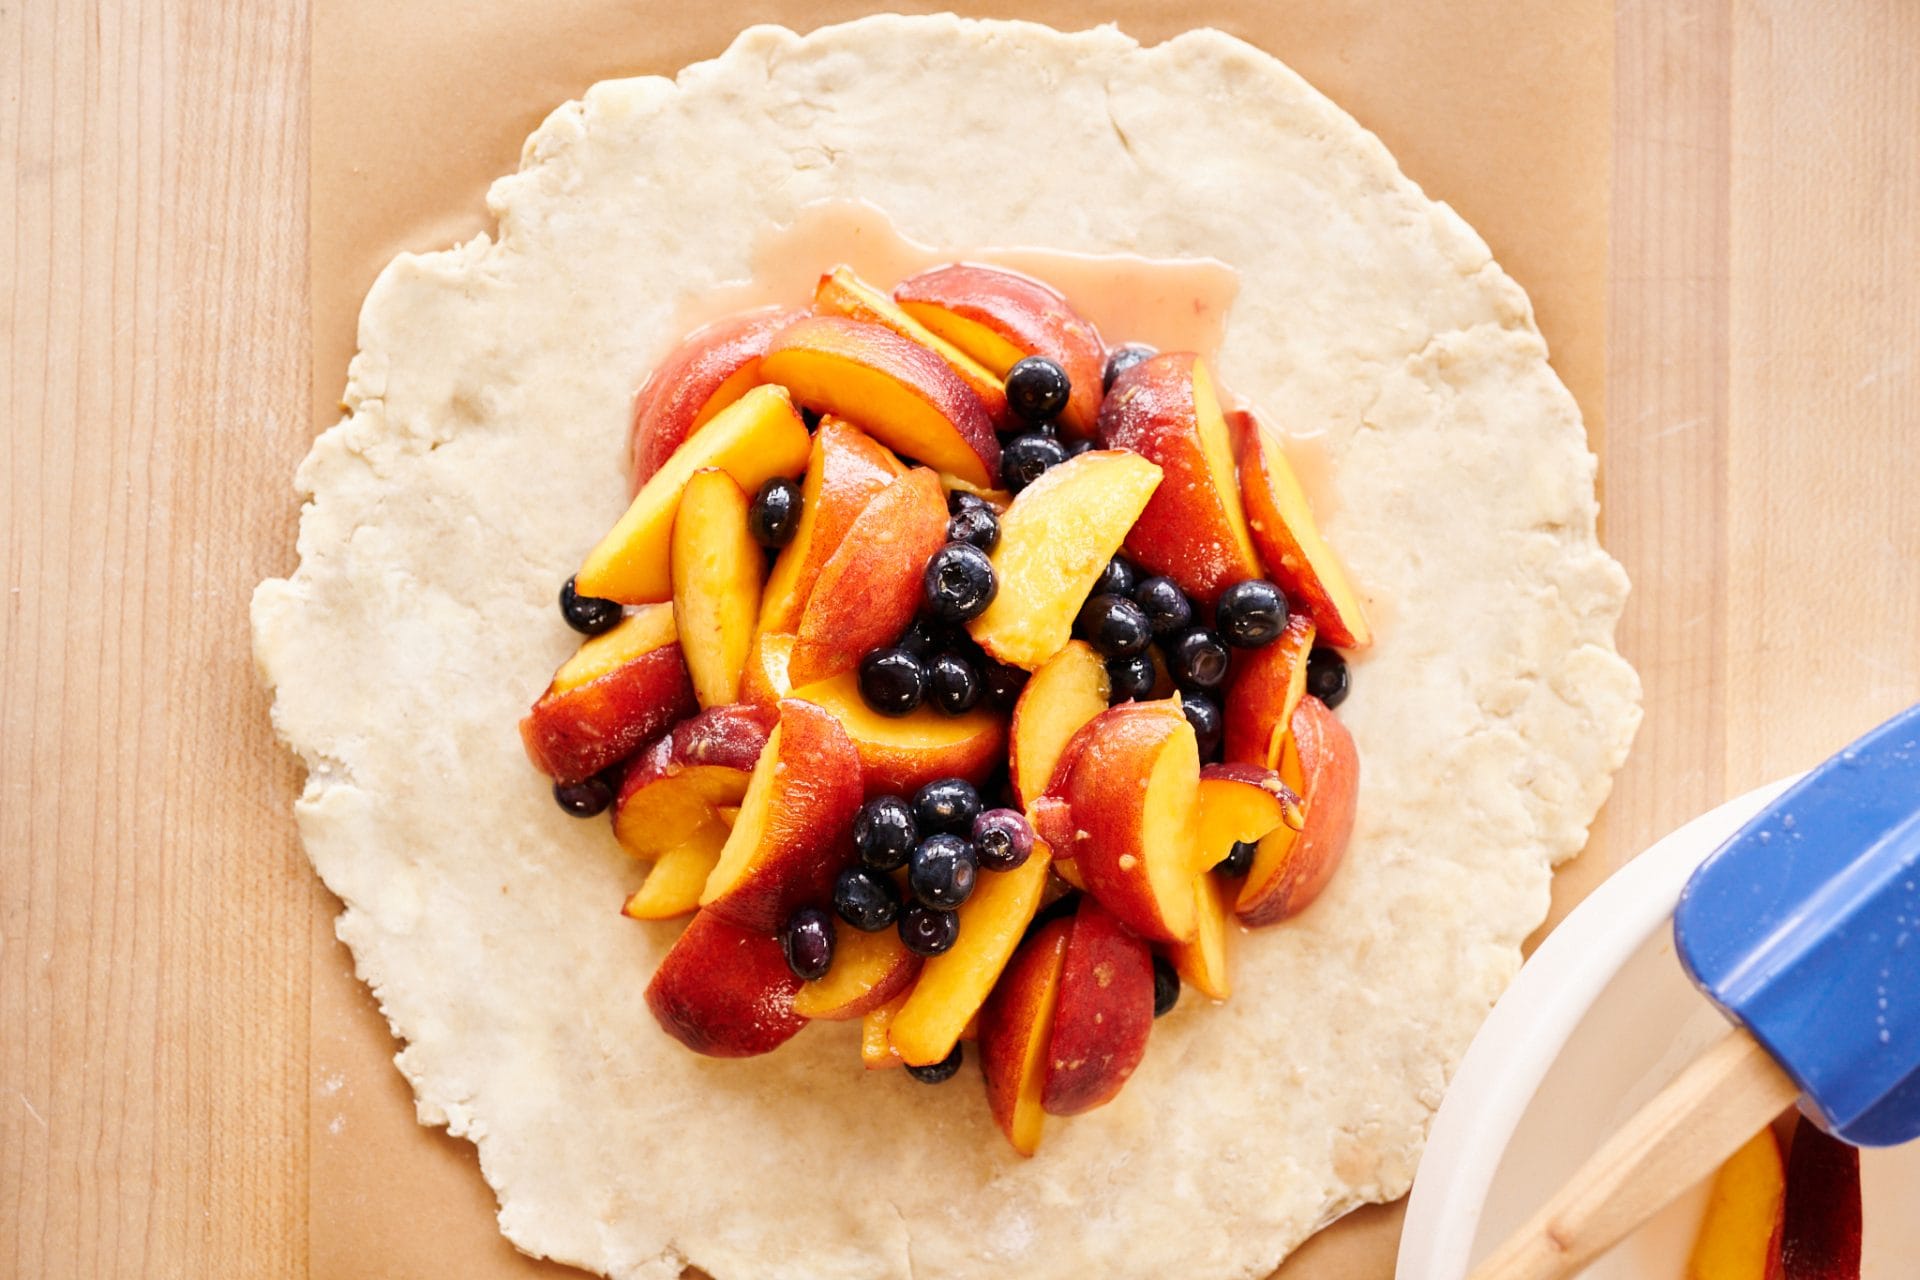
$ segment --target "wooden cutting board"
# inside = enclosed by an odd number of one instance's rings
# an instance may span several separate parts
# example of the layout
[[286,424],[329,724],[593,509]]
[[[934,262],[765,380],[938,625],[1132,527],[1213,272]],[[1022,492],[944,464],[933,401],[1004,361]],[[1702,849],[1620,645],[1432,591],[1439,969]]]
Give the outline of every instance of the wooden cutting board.
[[[246,597],[255,581],[293,565],[291,471],[314,432],[308,379],[329,395],[341,376],[309,358],[308,140],[313,44],[307,7],[38,0],[0,10],[0,264],[7,357],[0,365],[0,558],[8,589],[0,625],[0,1276],[537,1274],[484,1228],[490,1200],[464,1144],[416,1131],[396,1072],[343,1073],[388,1048],[329,931],[334,904],[309,873],[287,817],[299,770],[271,740],[248,656]],[[1594,175],[1611,252],[1604,335],[1541,308],[1559,362],[1598,423],[1607,540],[1636,582],[1620,641],[1647,683],[1647,723],[1587,857],[1559,882],[1564,903],[1657,833],[1729,794],[1808,763],[1920,693],[1920,471],[1913,463],[1920,311],[1920,10],[1904,0],[1828,5],[1806,0],[1644,1],[1601,16],[1612,31],[1611,173]],[[1397,6],[1237,6],[1241,32],[1287,57],[1312,21],[1352,20],[1356,64],[1302,68],[1383,133],[1411,171],[1465,211],[1538,298],[1558,297],[1567,282],[1536,274],[1578,219],[1516,220],[1530,180],[1562,180],[1540,139],[1565,122],[1447,115],[1453,142],[1381,118],[1385,79],[1370,66],[1417,33],[1408,68],[1450,58],[1435,100],[1469,101],[1520,10],[1484,1],[1410,16]],[[1383,1210],[1339,1241],[1308,1246],[1288,1275],[1387,1277],[1395,1215]],[[1450,153],[1534,134],[1495,208],[1432,181]],[[657,46],[681,28],[652,8],[635,18]],[[1111,7],[1131,30],[1158,31],[1144,4]],[[730,27],[776,9],[752,3],[726,15]]]

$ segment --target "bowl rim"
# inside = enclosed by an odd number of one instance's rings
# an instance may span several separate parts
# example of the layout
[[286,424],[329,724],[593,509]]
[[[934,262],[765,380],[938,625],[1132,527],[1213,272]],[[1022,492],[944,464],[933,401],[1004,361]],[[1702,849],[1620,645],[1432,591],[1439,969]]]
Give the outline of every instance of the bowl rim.
[[1637,855],[1595,889],[1542,943],[1492,1010],[1460,1062],[1430,1128],[1427,1145],[1412,1188],[1395,1270],[1396,1280],[1459,1280],[1466,1276],[1485,1203],[1500,1162],[1532,1098],[1581,1020],[1619,970],[1669,918],[1691,873],[1735,831],[1795,781],[1796,774],[1749,791],[1684,824]]

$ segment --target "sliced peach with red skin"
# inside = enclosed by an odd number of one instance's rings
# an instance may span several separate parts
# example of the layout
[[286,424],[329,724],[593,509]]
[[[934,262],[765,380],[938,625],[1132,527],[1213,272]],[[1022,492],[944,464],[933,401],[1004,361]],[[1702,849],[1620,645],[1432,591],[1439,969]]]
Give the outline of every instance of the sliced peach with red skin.
[[1025,1157],[1035,1154],[1046,1120],[1042,1096],[1072,918],[1062,917],[1047,922],[1020,945],[981,1010],[978,1046],[990,1112],[1016,1151]]
[[758,365],[772,335],[798,318],[799,312],[776,307],[748,311],[716,321],[691,332],[657,365],[635,396],[631,429],[632,476],[630,492],[637,492],[689,436],[759,383]]
[[1303,488],[1278,437],[1250,414],[1242,414],[1243,434],[1240,473],[1245,510],[1253,542],[1272,579],[1285,591],[1290,601],[1314,620],[1325,643],[1346,648],[1365,647],[1372,642],[1371,628],[1360,599],[1343,566],[1318,529]]
[[1149,947],[1094,896],[1083,896],[1076,909],[1065,955],[1042,1089],[1042,1106],[1050,1115],[1075,1115],[1105,1104],[1118,1094],[1143,1057],[1153,1023],[1154,989],[1152,956]]
[[720,413],[671,456],[637,493],[627,510],[587,556],[576,576],[577,592],[631,604],[667,601],[673,596],[668,544],[682,497],[694,472],[711,467],[727,472],[745,493],[754,493],[768,479],[802,474],[811,450],[811,437],[783,387],[757,387]]
[[1786,1280],[1858,1280],[1862,1273],[1863,1208],[1859,1148],[1825,1132],[1804,1114],[1796,1117],[1787,1163],[1779,1274]]
[[1206,871],[1228,855],[1235,844],[1258,842],[1284,823],[1298,830],[1304,825],[1304,812],[1297,797],[1284,783],[1277,771],[1239,763],[1209,764],[1201,769],[1199,784],[1199,828],[1196,840],[1198,860],[1196,870]]
[[691,1050],[708,1056],[734,1058],[770,1053],[797,1033],[806,1021],[793,1011],[793,998],[802,984],[788,966],[780,942],[769,933],[748,928],[706,910],[699,911],[663,958],[645,992],[646,1003],[663,1030]]
[[779,721],[756,765],[722,855],[702,893],[702,907],[753,929],[775,931],[798,907],[828,901],[836,872],[850,859],[852,821],[863,799],[858,756],[849,738],[833,715],[813,704],[789,698],[779,705]]
[[1264,647],[1241,653],[1235,660],[1231,698],[1227,699],[1223,717],[1223,755],[1227,761],[1277,769],[1281,745],[1295,710],[1305,695],[1308,665],[1316,634],[1315,624],[1305,613],[1292,614],[1276,639]]
[[689,481],[675,517],[669,552],[675,624],[698,699],[704,708],[736,703],[748,650],[755,634],[765,572],[765,555],[749,530],[749,498],[726,472],[709,468],[696,472]]
[[709,709],[682,721],[650,745],[628,765],[612,809],[612,824],[619,843],[638,858],[656,858],[693,837],[701,829],[716,820],[720,806],[738,806],[778,715],[774,708],[741,704]]
[[889,1031],[892,1021],[906,1001],[909,993],[903,993],[867,1012],[861,1018],[861,1055],[863,1066],[869,1070],[883,1069],[904,1066],[903,1062],[890,1040]]
[[1195,877],[1197,932],[1192,942],[1171,944],[1167,948],[1168,957],[1182,979],[1206,998],[1224,1002],[1232,995],[1229,968],[1229,939],[1233,924],[1233,905],[1236,888],[1210,870]]
[[623,908],[623,914],[638,920],[664,920],[695,912],[706,880],[717,863],[728,833],[728,827],[721,821],[711,820],[679,844],[667,849],[656,859],[640,889],[630,895]]
[[954,264],[923,272],[899,284],[893,294],[904,310],[927,328],[974,358],[1001,380],[1022,357],[1040,355],[1056,361],[1067,374],[1073,391],[1058,420],[1065,435],[1088,439],[1095,433],[1102,392],[1107,349],[1098,332],[1056,289],[1017,272],[969,264]]
[[972,896],[959,909],[959,937],[951,949],[927,960],[907,1002],[894,1019],[889,1035],[908,1065],[928,1065],[942,1061],[964,1034],[967,1026],[983,1006],[1037,912],[1047,879],[1051,852],[1038,841],[1030,858],[1017,869],[982,875]]
[[1009,429],[1013,422],[1005,395],[1004,372],[997,376],[971,356],[925,327],[900,307],[892,297],[861,278],[844,264],[822,275],[816,287],[813,306],[816,314],[835,315],[879,325],[936,353],[974,391],[998,428]]
[[[1072,857],[1088,892],[1143,938],[1176,943],[1194,938],[1196,925],[1192,880],[1195,873],[1200,764],[1194,732],[1175,700],[1131,704],[1105,712],[1083,729],[1056,790],[1066,809],[1066,825],[1072,828]],[[1051,815],[1044,824],[1058,830]]]
[[772,707],[791,693],[792,687],[789,672],[794,636],[787,634],[763,632],[756,636],[749,650],[742,677],[741,698],[744,703]]
[[697,703],[669,606],[659,605],[635,611],[610,630],[585,642],[555,673],[554,678],[519,724],[526,753],[536,768],[563,783],[579,782],[635,754],[644,744],[696,709]]
[[1320,895],[1343,859],[1354,827],[1360,768],[1356,747],[1349,731],[1318,698],[1308,695],[1294,712],[1279,771],[1284,782],[1300,799],[1305,818],[1297,833],[1285,823],[1262,840],[1235,905],[1238,918],[1249,926],[1271,925],[1302,911]]
[[1017,799],[1023,805],[1045,793],[1068,743],[1081,728],[1107,709],[1111,686],[1103,658],[1084,641],[1072,640],[1033,674],[1015,704],[1010,723],[1010,779]]
[[1006,726],[1000,716],[984,705],[958,716],[949,716],[928,704],[903,717],[886,716],[869,708],[859,690],[857,674],[849,673],[799,689],[795,696],[817,703],[839,719],[855,745],[867,795],[910,795],[928,782],[957,776],[979,786],[994,773],[1006,749]]
[[1687,1280],[1775,1280],[1778,1274],[1786,1194],[1786,1169],[1781,1147],[1772,1127],[1761,1130],[1721,1166],[1711,1184],[1708,1205],[1688,1260]]
[[845,926],[839,928],[832,966],[824,978],[805,984],[795,998],[794,1010],[805,1018],[840,1021],[859,1019],[912,989],[922,964],[922,958],[907,950],[896,929],[867,933]]
[[764,380],[786,387],[800,405],[846,419],[898,453],[976,484],[990,486],[997,482],[1000,450],[990,414],[973,390],[936,353],[879,325],[837,316],[814,316],[796,322],[774,336],[759,369]]
[[1229,585],[1263,574],[1245,517],[1232,439],[1206,364],[1190,353],[1163,353],[1131,367],[1119,375],[1100,409],[1100,439],[1106,447],[1130,449],[1160,466],[1166,477],[1126,537],[1127,554],[1149,572],[1169,576],[1190,595],[1210,606]]
[[1051,468],[1020,493],[1000,518],[1000,540],[990,557],[999,583],[996,598],[968,626],[969,634],[995,659],[1033,672],[1059,652],[1070,640],[1073,623],[1089,592],[1161,482],[1161,469],[1137,455],[1121,450],[1095,450]]
[[796,689],[853,670],[866,652],[890,643],[911,624],[922,598],[925,564],[945,542],[948,513],[937,475],[926,468],[915,468],[872,498],[822,569],[801,616],[788,672]]
[[805,606],[820,573],[868,502],[907,470],[894,455],[852,425],[831,416],[823,419],[815,433],[802,489],[801,513],[791,542],[781,550],[768,577],[760,611],[760,631],[790,634],[799,624]]

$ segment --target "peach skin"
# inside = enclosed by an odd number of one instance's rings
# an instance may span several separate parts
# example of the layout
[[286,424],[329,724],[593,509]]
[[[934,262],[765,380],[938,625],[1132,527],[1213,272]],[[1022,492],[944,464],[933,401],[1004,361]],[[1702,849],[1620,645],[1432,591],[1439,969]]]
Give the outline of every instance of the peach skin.
[[1082,896],[1076,910],[1066,949],[1042,1089],[1042,1107],[1049,1115],[1075,1115],[1105,1104],[1117,1095],[1143,1057],[1153,1023],[1154,987],[1152,958],[1148,946],[1093,896]]
[[633,755],[649,740],[698,708],[669,607],[657,605],[634,612],[610,630],[585,642],[561,667],[521,722],[520,731],[528,757],[536,768],[563,783],[579,782]]
[[697,831],[716,820],[719,806],[738,806],[777,717],[774,708],[736,705],[709,709],[680,722],[672,731],[653,742],[628,765],[612,809],[612,828],[621,845],[638,858],[656,858],[691,838]]
[[1042,1094],[1072,918],[1060,917],[1042,926],[1019,947],[981,1010],[978,1045],[990,1112],[1018,1154],[1031,1157],[1037,1149],[1045,1124]]
[[1305,820],[1297,833],[1285,823],[1263,840],[1235,904],[1240,922],[1254,927],[1276,923],[1305,909],[1321,894],[1343,858],[1354,827],[1360,764],[1349,730],[1318,699],[1308,695],[1294,713],[1280,771],[1283,780],[1300,798]]
[[1326,644],[1357,649],[1372,643],[1371,628],[1360,599],[1339,559],[1335,556],[1316,525],[1304,491],[1278,438],[1249,414],[1242,414],[1244,425],[1240,475],[1250,533],[1263,563],[1291,602],[1314,620]]
[[907,470],[887,449],[844,421],[827,416],[816,430],[802,488],[801,514],[792,540],[779,554],[768,577],[760,611],[760,632],[789,633],[796,629],[819,574],[869,501]]
[[806,1022],[793,1011],[793,999],[802,982],[789,969],[780,943],[769,934],[751,930],[703,910],[698,912],[664,957],[645,991],[647,1005],[662,1029],[692,1051],[713,1057],[746,1057],[771,1052],[796,1034]]
[[1240,654],[1235,663],[1230,697],[1225,699],[1223,744],[1225,760],[1271,769],[1278,767],[1280,746],[1295,709],[1305,695],[1308,664],[1316,633],[1315,624],[1307,614],[1291,614],[1279,637],[1266,646]]
[[758,383],[758,365],[772,335],[796,319],[800,312],[774,307],[745,312],[719,320],[690,333],[654,369],[635,397],[631,428],[632,469],[630,494],[637,492],[687,438]]

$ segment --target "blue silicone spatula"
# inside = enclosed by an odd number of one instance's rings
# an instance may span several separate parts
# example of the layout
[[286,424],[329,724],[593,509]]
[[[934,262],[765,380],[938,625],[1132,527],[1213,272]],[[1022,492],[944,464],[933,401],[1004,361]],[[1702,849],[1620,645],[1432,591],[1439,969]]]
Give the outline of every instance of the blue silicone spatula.
[[1686,972],[1736,1027],[1626,1123],[1534,1217],[1473,1272],[1472,1280],[1555,1280],[1575,1273],[1720,1164],[1783,1110],[1797,1102],[1825,1128],[1857,1146],[1897,1145],[1920,1137],[1920,705],[1871,732],[1809,773],[1738,831],[1697,869],[1675,910],[1675,940]]

